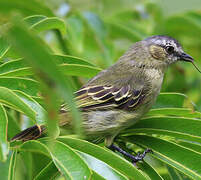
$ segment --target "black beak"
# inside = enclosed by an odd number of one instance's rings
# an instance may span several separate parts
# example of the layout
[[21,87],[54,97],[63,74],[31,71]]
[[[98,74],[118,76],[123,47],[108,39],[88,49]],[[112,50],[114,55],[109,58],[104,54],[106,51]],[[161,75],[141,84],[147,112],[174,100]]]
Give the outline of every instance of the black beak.
[[189,55],[185,53],[181,53],[179,56],[179,60],[183,61],[192,62],[195,60]]

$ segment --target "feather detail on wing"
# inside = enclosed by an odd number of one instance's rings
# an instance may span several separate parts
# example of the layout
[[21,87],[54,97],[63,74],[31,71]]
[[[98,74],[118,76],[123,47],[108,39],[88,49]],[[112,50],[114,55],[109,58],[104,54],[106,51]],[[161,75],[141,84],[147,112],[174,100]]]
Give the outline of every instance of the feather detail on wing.
[[79,108],[83,111],[97,110],[101,110],[113,108],[128,110],[131,110],[136,107],[141,103],[145,96],[143,90],[144,89],[131,89],[130,85],[127,85],[119,88],[108,85],[103,85],[105,86],[89,86],[81,88],[80,90],[75,93],[76,97],[76,101]]

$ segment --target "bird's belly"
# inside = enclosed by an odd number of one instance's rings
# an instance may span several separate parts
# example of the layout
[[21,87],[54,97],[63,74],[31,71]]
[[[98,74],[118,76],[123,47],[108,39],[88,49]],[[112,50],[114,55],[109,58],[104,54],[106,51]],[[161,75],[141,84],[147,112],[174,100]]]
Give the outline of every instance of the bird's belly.
[[126,112],[121,110],[109,110],[105,111],[92,111],[85,114],[84,117],[83,126],[86,133],[87,134],[107,134],[105,135],[113,134],[122,129],[124,125],[123,124],[129,121],[127,120],[131,118],[133,118],[134,120],[135,117],[133,113]]

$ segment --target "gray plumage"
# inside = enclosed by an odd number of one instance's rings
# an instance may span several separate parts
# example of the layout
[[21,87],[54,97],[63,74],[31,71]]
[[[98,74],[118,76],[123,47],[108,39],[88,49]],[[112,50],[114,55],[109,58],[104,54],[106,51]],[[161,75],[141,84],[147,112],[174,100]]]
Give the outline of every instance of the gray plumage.
[[[173,38],[166,36],[153,36],[141,41],[137,42],[112,66],[107,69],[102,71],[93,78],[78,91],[75,93],[78,106],[82,112],[83,118],[83,128],[87,139],[94,141],[105,139],[107,147],[111,145],[115,136],[122,130],[136,123],[141,117],[147,113],[154,103],[160,91],[162,84],[165,71],[169,65],[179,60],[193,61],[193,59],[188,55],[184,53],[179,43]],[[68,114],[68,108],[62,106],[61,113],[61,125],[68,124],[71,120]]]

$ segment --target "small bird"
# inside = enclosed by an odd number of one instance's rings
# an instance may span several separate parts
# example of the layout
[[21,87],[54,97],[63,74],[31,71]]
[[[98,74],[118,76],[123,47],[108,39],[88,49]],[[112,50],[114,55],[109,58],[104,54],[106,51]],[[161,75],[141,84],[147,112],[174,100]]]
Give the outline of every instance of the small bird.
[[[170,37],[161,35],[152,36],[144,40],[137,42],[129,48],[129,50],[113,65],[107,69],[102,71],[89,81],[79,90],[75,94],[77,105],[80,110],[81,110],[83,118],[83,122],[82,126],[87,139],[88,140],[96,143],[105,140],[106,146],[115,151],[117,151],[130,158],[133,163],[143,159],[150,150],[146,150],[141,154],[135,156],[126,152],[113,143],[116,136],[123,130],[134,124],[144,116],[150,109],[154,103],[160,91],[165,73],[168,67],[172,64],[178,61],[185,61],[193,63],[193,58],[184,52],[178,41]],[[45,129],[44,125],[40,126],[36,125],[23,131],[12,138],[12,141],[17,140],[25,141],[38,138]],[[60,111],[61,113],[61,120],[60,124],[63,125],[70,124],[71,119],[68,113],[68,109],[66,106],[62,106]]]

